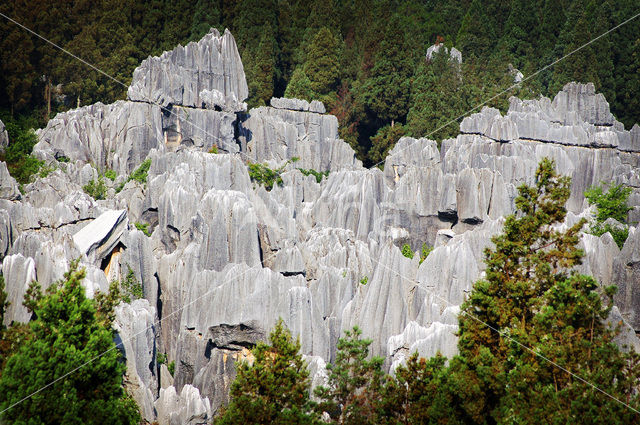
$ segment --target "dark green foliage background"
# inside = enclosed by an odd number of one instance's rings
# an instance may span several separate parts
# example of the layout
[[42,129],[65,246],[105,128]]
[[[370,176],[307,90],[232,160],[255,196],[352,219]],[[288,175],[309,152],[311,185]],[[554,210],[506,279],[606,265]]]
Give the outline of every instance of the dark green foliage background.
[[[135,67],[146,57],[202,37],[212,27],[230,29],[236,38],[250,88],[249,106],[267,104],[272,96],[292,95],[323,100],[329,112],[338,115],[342,136],[368,165],[377,162],[389,146],[388,127],[403,123],[403,134],[416,137],[428,135],[439,140],[457,134],[457,123],[448,122],[512,84],[509,63],[527,76],[637,13],[635,0],[530,0],[426,0],[333,0],[317,2],[298,0],[112,0],[78,1],[10,0],[0,4],[0,11],[128,84]],[[21,113],[36,114],[41,126],[46,120],[45,86],[49,83],[56,87],[52,112],[99,101],[107,103],[126,97],[124,88],[6,20],[0,18],[0,107],[13,115]],[[568,81],[592,82],[605,94],[617,118],[629,128],[640,119],[640,20],[634,20],[528,81],[525,85],[495,100],[491,105],[505,110],[509,95],[521,96],[554,95]],[[425,63],[426,49],[438,39],[463,51],[463,64],[456,70],[447,58]],[[384,134],[374,138],[381,128]]]

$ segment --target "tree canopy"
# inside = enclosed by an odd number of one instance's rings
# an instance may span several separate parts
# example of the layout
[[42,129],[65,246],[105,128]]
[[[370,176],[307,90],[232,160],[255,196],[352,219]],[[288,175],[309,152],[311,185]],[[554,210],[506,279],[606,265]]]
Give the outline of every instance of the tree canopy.
[[[81,283],[85,276],[85,270],[77,270],[77,262],[73,262],[63,280],[54,284],[43,294],[38,285],[33,283],[25,298],[25,304],[35,317],[28,325],[18,326],[21,336],[19,344],[13,346],[0,376],[0,410],[6,410],[0,419],[2,423],[27,424],[137,424],[141,419],[135,402],[125,394],[122,384],[125,367],[120,350],[114,345],[114,333],[111,327],[110,310],[114,307],[110,297],[100,297],[100,302],[85,298],[85,290]],[[3,343],[7,338],[7,330],[3,336]]]

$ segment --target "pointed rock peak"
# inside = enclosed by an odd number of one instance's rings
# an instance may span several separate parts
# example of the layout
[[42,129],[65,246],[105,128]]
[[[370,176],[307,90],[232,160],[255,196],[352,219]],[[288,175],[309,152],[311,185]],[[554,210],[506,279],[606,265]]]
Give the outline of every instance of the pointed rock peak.
[[227,109],[241,109],[242,101],[248,97],[248,88],[242,63],[234,38],[227,29],[222,37],[217,29],[213,28],[199,42],[192,42],[183,47],[179,46],[159,56],[146,59],[134,72],[132,82],[128,90],[128,98],[133,101],[156,103],[163,106],[174,105],[201,108],[205,102],[201,97],[201,92],[219,91],[228,102]]

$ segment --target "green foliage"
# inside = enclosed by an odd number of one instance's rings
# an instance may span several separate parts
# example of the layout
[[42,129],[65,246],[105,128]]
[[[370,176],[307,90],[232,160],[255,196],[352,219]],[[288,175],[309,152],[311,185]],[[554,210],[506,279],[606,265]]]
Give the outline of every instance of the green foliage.
[[142,162],[140,166],[135,169],[130,176],[128,180],[133,180],[139,183],[145,184],[147,182],[147,178],[148,172],[150,168],[151,163],[151,159],[147,159]]
[[271,169],[268,165],[259,163],[248,163],[248,172],[251,179],[253,181],[264,186],[267,191],[270,191],[275,185],[282,186],[283,182],[281,175],[289,164],[297,162],[300,158],[294,157],[285,162],[283,165],[276,169]]
[[320,96],[316,95],[311,87],[311,82],[309,78],[306,74],[302,66],[295,69],[284,94],[285,97],[302,99],[310,101],[318,98]]
[[45,165],[43,164],[37,174],[39,178],[45,178],[51,173],[57,169],[54,165]]
[[116,193],[119,193],[129,181],[135,181],[142,184],[146,184],[148,175],[148,172],[150,168],[151,163],[151,159],[146,159],[131,173],[129,177],[116,188]]
[[329,413],[332,419],[341,424],[351,424],[376,423],[376,405],[382,385],[384,375],[382,371],[383,358],[375,356],[369,359],[369,347],[373,340],[361,338],[362,332],[357,326],[350,331],[345,331],[345,336],[338,341],[335,362],[327,365],[328,375],[328,385],[318,387],[315,392],[321,401],[319,405],[320,409]]
[[208,152],[208,153],[213,154],[217,154],[219,153],[218,148],[217,146],[213,145]]
[[9,144],[4,153],[0,154],[0,160],[5,161],[9,172],[20,184],[27,184],[32,181],[32,176],[36,175],[44,164],[44,162],[35,158],[31,154],[33,148],[38,140],[34,130],[25,126],[33,123],[8,119],[10,117],[3,117],[6,128],[9,138]]
[[68,157],[64,156],[60,156],[56,158],[57,161],[63,163],[69,163],[70,161],[70,159]]
[[401,249],[402,255],[407,258],[412,259],[413,259],[414,255],[414,253],[409,244],[404,244]]
[[303,66],[304,73],[309,79],[311,91],[319,95],[324,95],[328,94],[336,89],[340,77],[339,70],[339,42],[332,32],[327,28],[323,26],[314,37],[308,49],[306,56],[306,60]]
[[363,82],[361,93],[368,108],[384,123],[391,123],[392,127],[395,121],[404,120],[408,112],[409,106],[411,83],[414,65],[406,50],[407,43],[406,38],[410,36],[406,31],[407,25],[406,18],[394,13],[390,17],[383,34],[383,38],[377,51],[375,63],[368,78]]
[[175,361],[171,361],[168,365],[167,367],[170,374],[173,376],[175,372]]
[[423,243],[421,248],[421,252],[419,264],[423,264],[422,263],[428,256],[434,248],[429,246],[425,243]]
[[621,184],[610,184],[606,194],[602,186],[595,186],[586,191],[584,195],[591,205],[595,205],[597,209],[596,220],[599,224],[605,221],[610,217],[624,224],[627,220],[627,215],[633,208],[628,205],[628,199],[631,193],[632,189]]
[[[451,360],[452,393],[463,392],[462,409],[472,420],[483,422],[491,418],[497,422],[526,423],[544,416],[550,423],[564,422],[562,418],[580,417],[582,423],[626,423],[632,416],[631,411],[593,390],[587,385],[524,349],[524,345],[617,397],[638,406],[638,399],[631,389],[639,376],[637,354],[622,353],[613,342],[614,332],[603,323],[611,308],[614,289],[606,288],[607,306],[603,304],[594,278],[577,274],[573,268],[580,264],[583,253],[577,247],[584,219],[562,232],[553,226],[564,221],[566,213],[565,204],[570,194],[570,179],[556,175],[553,161],[544,158],[536,173],[536,186],[521,185],[516,200],[517,214],[506,218],[503,233],[492,238],[495,248],[485,250],[486,277],[476,283],[459,316],[459,356]],[[499,334],[490,330],[488,326],[500,330]],[[557,406],[551,411],[547,410],[550,405]]]
[[368,283],[368,276],[363,277],[360,281],[359,280],[360,284],[365,285]]
[[446,365],[447,359],[439,354],[428,360],[418,357],[416,352],[407,360],[406,365],[399,366],[395,372],[395,377],[387,380],[382,390],[378,410],[378,423],[383,424],[451,424],[464,423],[458,419],[459,414],[455,406],[456,396],[447,390],[451,387],[451,375]]
[[166,364],[167,362],[167,355],[164,353],[158,353],[156,358],[158,366],[159,365]]
[[369,158],[376,163],[384,161],[389,151],[394,147],[398,140],[406,134],[406,129],[403,125],[398,123],[393,126],[388,125],[381,128],[375,136],[371,138],[371,148],[369,152]]
[[[2,423],[47,424],[51,423],[114,424],[137,424],[140,420],[138,409],[129,397],[125,395],[122,385],[122,377],[126,367],[122,360],[120,351],[115,347],[113,330],[100,322],[95,301],[86,298],[82,282],[86,272],[77,269],[77,262],[73,262],[63,280],[52,285],[45,294],[35,291],[26,302],[33,307],[34,319],[28,324],[28,333],[20,346],[8,359],[0,377],[0,409],[7,409],[2,416]],[[24,398],[37,390],[38,394],[29,398]],[[94,361],[99,354],[99,361]]]
[[134,224],[136,228],[137,229],[143,232],[146,236],[150,237],[151,235],[150,231],[149,230],[149,224],[147,223],[136,222]]
[[593,223],[589,229],[589,233],[599,237],[606,233],[610,233],[619,248],[622,249],[628,237],[629,233],[629,229],[627,225],[619,226],[613,225],[609,223]]
[[96,200],[105,200],[108,188],[105,183],[103,176],[99,175],[98,180],[92,179],[83,187],[84,192]]
[[329,170],[323,172],[319,172],[315,170],[311,169],[306,169],[298,168],[298,169],[303,175],[307,176],[311,175],[314,176],[318,184],[322,181],[323,177],[328,177],[329,173]]
[[121,280],[119,284],[120,288],[120,292],[122,295],[122,300],[127,303],[131,303],[132,300],[144,298],[143,288],[141,283],[137,279],[133,270],[128,266],[128,271],[125,277]]
[[104,177],[105,177],[114,182],[117,176],[117,175],[115,171],[110,169],[106,169],[104,172]]
[[[628,212],[634,209],[628,205],[628,200],[631,193],[632,189],[621,184],[610,184],[606,194],[602,186],[594,186],[585,192],[585,197],[591,204],[596,206],[597,211],[595,217],[595,221],[591,226],[589,232],[596,236],[600,236],[608,232],[611,234],[619,248],[621,249],[628,236],[629,230],[626,224]],[[608,218],[612,218],[621,223],[620,226],[609,223],[604,223]]]
[[238,362],[237,367],[237,374],[230,391],[230,403],[215,424],[320,424],[320,419],[309,396],[310,383],[309,372],[300,352],[300,341],[293,339],[281,319],[269,336],[271,345],[259,342],[252,351],[254,359],[252,364],[246,361]]

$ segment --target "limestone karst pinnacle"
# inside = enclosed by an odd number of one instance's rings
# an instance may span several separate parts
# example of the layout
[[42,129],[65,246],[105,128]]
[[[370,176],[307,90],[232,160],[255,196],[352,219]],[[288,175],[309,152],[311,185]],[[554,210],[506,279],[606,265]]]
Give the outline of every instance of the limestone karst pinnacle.
[[[343,330],[359,324],[365,337],[373,338],[372,354],[386,356],[388,367],[396,366],[410,351],[455,353],[456,310],[483,270],[482,251],[501,228],[503,217],[513,211],[517,185],[531,181],[539,159],[553,157],[559,170],[573,179],[567,222],[589,214],[583,190],[604,180],[633,186],[631,222],[640,220],[640,129],[626,130],[611,114],[606,100],[589,84],[570,83],[552,99],[523,100],[512,98],[506,115],[489,107],[462,120],[461,134],[438,145],[429,139],[402,138],[386,158],[384,170],[364,168],[347,143],[339,139],[337,118],[325,113],[324,104],[293,99],[273,99],[270,105],[244,112],[247,85],[233,36],[212,31],[200,41],[145,60],[135,72],[127,100],[108,105],[96,104],[59,114],[40,132],[34,154],[50,163],[62,155],[72,160],[27,186],[23,195],[0,163],[0,256],[11,303],[4,322],[29,320],[19,301],[33,277],[46,287],[61,276],[72,259],[79,257],[88,274],[84,282],[90,295],[109,286],[106,272],[117,278],[131,269],[142,286],[144,298],[117,309],[117,327],[126,352],[130,389],[147,420],[167,424],[187,418],[204,422],[226,401],[236,361],[281,318],[302,343],[302,351],[320,379],[323,365],[334,360],[336,343]],[[615,282],[620,288],[615,305],[630,329],[640,330],[640,232],[634,227],[621,251],[609,237],[585,235],[581,242],[586,255],[582,271],[599,276],[603,286]],[[245,163],[249,160],[278,166],[296,156],[301,160],[282,175],[283,184],[268,191],[251,181]],[[107,199],[95,201],[81,187],[107,169],[114,169],[119,176],[108,184]],[[424,242],[436,247],[423,263],[403,257],[398,247],[407,242],[416,251]],[[91,239],[91,255],[77,245],[87,228],[97,225],[108,238]],[[146,158],[152,161],[145,184],[125,179]],[[164,353],[177,366],[171,382],[159,364],[157,354]],[[330,172],[320,182],[299,172],[296,167]],[[136,229],[135,223],[147,224],[151,237]]]

